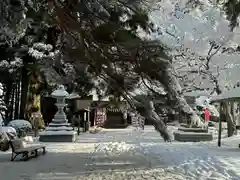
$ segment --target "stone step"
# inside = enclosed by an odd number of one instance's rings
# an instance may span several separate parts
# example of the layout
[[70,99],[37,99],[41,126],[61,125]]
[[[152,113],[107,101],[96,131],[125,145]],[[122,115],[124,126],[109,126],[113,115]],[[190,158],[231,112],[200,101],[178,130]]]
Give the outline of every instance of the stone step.
[[50,125],[47,127],[54,127],[52,128],[57,127],[55,128],[62,127],[71,127],[73,126],[65,125]]
[[63,119],[61,120],[57,120],[53,119],[52,122],[54,124],[66,124],[67,122],[68,121]]
[[[190,125],[185,123],[181,123],[180,126],[186,128],[190,128]],[[192,125],[191,128],[199,128],[195,125]]]
[[188,132],[202,133],[206,133],[209,131],[207,129],[197,128],[191,128],[179,127],[178,129],[179,131]]
[[49,123],[49,125],[47,126],[52,127],[60,127],[64,126],[67,127],[71,127],[71,124],[69,123],[58,123],[60,124],[54,123]]
[[67,120],[66,115],[56,115],[55,114],[54,119],[61,120],[62,119],[66,120],[66,118]]
[[174,140],[182,142],[193,142],[208,141],[212,141],[213,139],[213,135],[210,133],[199,133],[187,132],[183,132],[177,131],[179,132],[174,132]]
[[68,127],[64,126],[54,127],[49,126],[44,129],[47,131],[55,131],[64,130],[69,131],[73,130],[73,127]]
[[65,134],[53,135],[49,134],[43,135],[45,134],[41,135],[40,134],[39,141],[42,142],[72,142],[76,141],[76,134]]

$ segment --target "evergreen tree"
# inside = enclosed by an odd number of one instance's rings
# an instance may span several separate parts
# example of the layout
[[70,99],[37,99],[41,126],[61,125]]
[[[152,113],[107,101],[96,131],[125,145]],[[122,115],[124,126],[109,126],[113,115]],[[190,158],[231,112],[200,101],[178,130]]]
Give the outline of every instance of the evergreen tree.
[[[72,74],[69,70],[70,63],[63,63],[57,47],[58,37],[59,30],[49,15],[47,4],[43,1],[19,0],[14,1],[10,0],[8,1],[0,2],[1,11],[0,44],[1,60],[0,69],[2,75],[1,82],[3,85],[3,102],[2,107],[5,112],[5,118],[9,121],[14,118],[31,119],[33,113],[40,111],[40,94],[46,84],[52,88],[58,83],[65,84],[73,84],[76,80],[78,84],[77,89],[85,92],[91,90],[91,84],[87,84],[85,79],[79,76],[84,75],[84,71],[78,71],[78,75]],[[21,104],[19,108],[19,100]],[[40,125],[42,128],[42,121]]]
[[240,15],[240,2],[237,0],[228,0],[223,2],[219,0],[217,0],[217,1],[222,9],[224,12],[225,10],[226,16],[227,14],[227,18],[230,22],[230,26],[232,31],[236,26],[240,25],[239,24],[238,19]]
[[[24,72],[29,72],[28,67],[32,64],[36,63],[40,70],[44,72],[45,76],[49,76],[48,72],[50,68],[60,76],[64,84],[73,84],[76,82],[80,82],[86,85],[86,89],[90,90],[94,86],[101,96],[111,95],[124,98],[128,103],[132,111],[137,111],[142,115],[151,120],[157,131],[159,131],[166,141],[170,140],[166,127],[161,119],[156,112],[154,106],[153,99],[148,96],[134,96],[135,90],[142,86],[153,94],[157,98],[162,97],[162,88],[166,92],[169,102],[174,102],[177,107],[191,117],[193,122],[201,126],[202,124],[196,113],[192,110],[183,97],[181,88],[176,78],[171,59],[168,55],[167,48],[163,46],[161,42],[143,37],[149,37],[150,33],[154,31],[154,26],[150,21],[148,16],[149,8],[145,1],[137,0],[84,0],[80,1],[76,0],[54,0],[44,1],[40,0],[36,1],[19,0],[13,1],[9,0],[0,3],[0,8],[7,7],[2,20],[0,31],[3,43],[10,47],[14,46],[18,46],[16,53],[23,61]],[[51,44],[51,50],[44,50],[43,45]],[[84,74],[84,79],[80,78],[80,73]],[[29,88],[28,84],[21,88]],[[22,98],[22,103],[25,104],[23,100],[27,98]],[[12,32],[10,35],[5,32]],[[39,43],[42,43],[39,48]]]
[[[15,110],[15,117],[13,115],[7,116],[7,112],[5,117],[9,120],[16,118],[29,118],[30,109],[35,109],[33,108],[28,108],[36,101],[30,97],[33,92],[30,93],[30,90],[33,90],[32,86],[39,87],[33,91],[38,93],[41,88],[34,82],[33,84],[34,75],[42,76],[42,70],[40,66],[41,62],[41,58],[48,58],[47,55],[40,57],[41,53],[35,54],[33,48],[37,47],[38,43],[50,43],[51,49],[53,49],[54,43],[51,44],[53,35],[49,33],[52,27],[46,17],[47,13],[46,8],[38,3],[30,1],[19,0],[13,1],[9,0],[0,3],[0,7],[5,8],[2,12],[1,21],[2,22],[0,30],[0,45],[1,55],[2,69],[6,71],[7,77],[1,79],[8,82],[3,82],[4,86],[6,86],[5,101],[9,108],[8,109],[11,113]],[[18,106],[20,99],[21,101],[21,107]],[[39,93],[38,96],[32,95],[38,99],[39,99]],[[16,60],[21,62],[16,64]],[[17,66],[14,70],[13,65]],[[8,66],[4,65],[8,62]],[[20,80],[21,82],[21,87],[20,89]],[[21,89],[21,96],[19,93]],[[39,77],[35,78],[39,80]],[[19,112],[19,107],[20,109],[20,115]],[[40,85],[40,82],[37,83]]]
[[229,25],[230,26],[232,31],[235,30],[233,29],[239,25],[239,21],[238,18],[240,15],[240,2],[237,0],[228,0],[224,1],[220,0],[213,1],[203,2],[199,0],[188,0],[186,4],[187,5],[192,8],[188,8],[191,10],[192,9],[200,8],[198,9],[202,10],[202,7],[208,3],[212,6],[213,4],[215,8],[219,8],[221,11],[225,12],[227,19],[230,22]]
[[71,60],[72,65],[77,68],[80,64],[88,65],[87,71],[100,82],[96,83],[96,87],[100,87],[99,91],[102,96],[113,94],[115,97],[121,95],[128,103],[133,111],[138,111],[143,115],[152,121],[157,130],[161,133],[165,140],[170,140],[165,126],[161,119],[157,114],[151,99],[145,95],[143,99],[134,97],[132,94],[140,84],[144,84],[153,94],[160,96],[161,94],[151,87],[154,85],[161,86],[167,93],[168,99],[178,105],[181,110],[189,115],[196,124],[202,125],[201,121],[183,98],[180,85],[175,77],[171,62],[171,58],[167,55],[167,49],[158,41],[140,37],[140,32],[146,35],[154,31],[153,25],[150,21],[148,15],[148,7],[142,2],[137,0],[131,1],[126,0],[108,1],[86,1],[49,1],[50,8],[54,11],[52,15],[55,19],[64,35],[62,50],[65,54],[64,60]]

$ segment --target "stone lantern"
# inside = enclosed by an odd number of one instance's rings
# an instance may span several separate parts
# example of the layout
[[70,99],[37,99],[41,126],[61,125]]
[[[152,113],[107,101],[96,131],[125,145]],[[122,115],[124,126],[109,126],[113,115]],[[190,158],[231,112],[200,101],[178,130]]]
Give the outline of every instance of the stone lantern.
[[57,106],[58,110],[54,117],[54,118],[47,128],[46,127],[45,131],[39,133],[40,136],[39,141],[46,142],[72,142],[76,140],[76,133],[71,126],[71,124],[69,123],[67,123],[67,119],[64,110],[65,105],[66,107],[65,100],[69,95],[67,91],[65,89],[63,85],[59,85],[59,87],[50,95],[55,98],[56,98],[56,103],[55,105]]

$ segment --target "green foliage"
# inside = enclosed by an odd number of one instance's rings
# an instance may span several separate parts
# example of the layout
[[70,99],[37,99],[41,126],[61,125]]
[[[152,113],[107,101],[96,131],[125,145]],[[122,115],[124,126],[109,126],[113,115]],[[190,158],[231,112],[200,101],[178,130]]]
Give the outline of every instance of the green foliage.
[[0,22],[0,45],[4,45],[7,44],[11,45],[16,43],[25,34],[25,30],[27,27],[27,25],[24,17],[26,9],[25,8],[24,4],[25,4],[24,0],[5,0],[0,2],[1,15]]
[[[232,30],[237,26],[239,25],[238,18],[240,14],[240,2],[237,0],[226,0],[228,1],[224,1],[223,5],[223,9],[225,12],[227,16],[227,18],[230,22],[230,26]],[[218,3],[222,3],[222,1],[218,0],[217,1]]]
[[[163,70],[170,58],[166,55],[165,50],[161,43],[153,41],[148,41],[139,37],[139,30],[147,34],[154,31],[153,26],[148,17],[148,11],[139,0],[128,1],[124,0],[107,1],[102,1],[94,2],[97,4],[92,3],[92,7],[88,6],[87,1],[74,1],[76,4],[68,4],[68,8],[66,11],[66,5],[59,6],[55,5],[53,8],[55,11],[55,17],[58,21],[67,40],[62,49],[66,56],[64,59],[69,59],[74,66],[79,66],[80,63],[89,65],[88,72],[95,78],[104,79],[104,82],[96,88],[106,92],[102,96],[109,95],[117,96],[124,91],[133,91],[141,80],[141,76],[147,76],[151,78],[159,78],[159,73]],[[163,61],[158,57],[161,57],[165,60]]]
[[[125,94],[125,99],[130,96],[129,93],[135,90],[143,78],[161,81],[161,74],[165,70],[170,59],[166,54],[166,50],[160,42],[142,39],[139,34],[140,31],[146,35],[153,31],[153,26],[148,17],[148,10],[143,1],[139,0],[107,0],[91,1],[87,0],[77,1],[48,0],[50,1],[25,0],[24,6],[27,26],[25,29],[24,34],[15,44],[17,50],[16,54],[22,57],[25,68],[32,63],[41,64],[41,67],[47,68],[51,68],[61,76],[61,82],[67,84],[75,84],[77,91],[83,94],[87,94],[86,90],[90,91],[93,87],[102,92],[102,96],[111,95],[116,99]],[[42,50],[45,44],[51,44],[51,50]],[[100,79],[98,86],[92,82]],[[60,55],[54,52],[58,50],[62,51]]]
[[32,113],[37,112],[40,110],[38,106],[34,106],[31,108],[31,112],[34,112]]
[[113,41],[116,42],[126,42],[132,39],[138,39],[136,35],[131,31],[130,30],[122,29],[121,25],[120,25],[113,23],[105,23],[107,24],[103,24],[97,27],[93,30],[93,38],[100,43],[112,43]]
[[[214,7],[218,7],[224,12],[225,12],[227,19],[230,22],[229,27],[230,25],[232,32],[233,30],[233,29],[239,25],[238,19],[240,14],[240,4],[239,0],[228,0],[224,1],[226,0],[217,0],[216,2],[217,4],[218,5]],[[205,4],[202,1],[198,0],[188,0],[186,5],[192,4],[191,5],[193,9],[197,8],[202,9],[201,7]],[[214,1],[210,1],[210,3],[212,2]],[[214,5],[216,5],[215,3]]]

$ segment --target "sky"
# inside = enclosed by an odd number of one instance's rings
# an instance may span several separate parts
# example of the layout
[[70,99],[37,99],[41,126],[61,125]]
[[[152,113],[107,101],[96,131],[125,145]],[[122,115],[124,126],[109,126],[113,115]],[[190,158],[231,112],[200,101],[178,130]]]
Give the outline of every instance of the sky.
[[[240,32],[238,27],[232,34],[230,31],[229,26],[228,28],[229,22],[224,18],[224,14],[216,7],[210,5],[207,0],[205,1],[200,1],[206,4],[202,6],[203,11],[195,10],[190,13],[186,13],[188,9],[185,6],[186,0],[167,0],[157,4],[154,10],[151,14],[151,18],[154,23],[160,29],[159,32],[152,35],[153,37],[158,39],[164,44],[173,49],[186,48],[190,48],[192,52],[194,52],[202,56],[206,56],[209,48],[209,40],[213,40],[227,46],[233,46],[236,44],[240,44]],[[228,55],[218,54],[212,58],[211,63],[211,69],[213,73],[216,73],[219,68],[221,71],[219,78],[220,83],[222,87],[227,86],[232,86],[238,82],[240,74],[239,68],[240,64],[239,60],[240,56],[239,54]],[[207,88],[208,87],[212,87],[211,83],[207,80],[202,80],[197,76],[191,78],[194,78],[197,84],[201,83],[201,87]],[[183,63],[185,63],[186,59],[182,59]],[[226,69],[226,64],[229,66]]]
[[[166,0],[158,2],[160,0],[152,0],[151,6],[153,10],[150,14],[150,18],[159,30],[158,33],[151,34],[151,38],[160,40],[164,44],[173,49],[186,48],[190,48],[191,50],[199,55],[206,56],[209,48],[209,40],[213,40],[228,46],[232,46],[236,44],[240,44],[240,31],[238,27],[232,34],[228,26],[229,22],[224,18],[224,14],[220,10],[209,3],[210,0],[203,0],[201,1],[203,5],[201,8],[202,10],[197,9],[187,13],[189,8],[186,5],[187,0]],[[240,68],[240,54],[229,55],[217,54],[211,59],[211,71],[216,74],[218,68],[221,70],[219,78],[220,85],[224,88],[226,86],[232,86],[238,82],[240,75],[239,66]],[[194,76],[188,77],[194,79],[196,85],[201,85],[202,88],[211,88],[213,87],[209,80],[202,80],[198,75]],[[181,63],[186,63],[184,58]],[[94,95],[94,99],[96,99],[97,95]],[[176,67],[180,66],[177,62]],[[224,67],[228,64],[228,68]],[[140,89],[137,90],[140,94]]]

